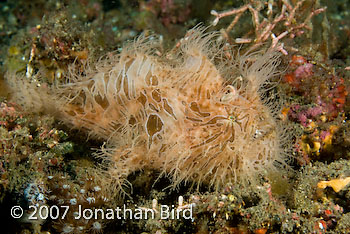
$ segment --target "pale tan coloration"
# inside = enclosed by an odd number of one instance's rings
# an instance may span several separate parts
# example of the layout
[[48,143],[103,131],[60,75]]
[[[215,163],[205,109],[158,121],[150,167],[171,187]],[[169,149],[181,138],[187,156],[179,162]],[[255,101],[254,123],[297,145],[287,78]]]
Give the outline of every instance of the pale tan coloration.
[[[155,41],[141,38],[124,48],[120,54],[107,56],[96,63],[93,68],[87,69],[82,76],[73,70],[65,85],[52,89],[52,97],[58,109],[58,118],[72,125],[76,128],[85,129],[94,136],[106,140],[109,148],[103,148],[100,154],[108,163],[107,173],[120,190],[127,183],[126,179],[129,174],[140,169],[149,168],[158,170],[172,178],[174,187],[184,180],[198,184],[205,183],[218,188],[226,183],[245,180],[250,181],[266,170],[274,170],[276,162],[284,164],[284,150],[282,146],[284,139],[284,130],[280,127],[275,118],[277,106],[271,97],[265,96],[266,91],[263,87],[275,73],[275,68],[279,64],[277,52],[255,53],[248,55],[224,56],[229,52],[215,42],[216,33],[204,33],[200,27],[191,30],[180,46],[162,57],[155,54]],[[42,107],[48,104],[43,99]]]

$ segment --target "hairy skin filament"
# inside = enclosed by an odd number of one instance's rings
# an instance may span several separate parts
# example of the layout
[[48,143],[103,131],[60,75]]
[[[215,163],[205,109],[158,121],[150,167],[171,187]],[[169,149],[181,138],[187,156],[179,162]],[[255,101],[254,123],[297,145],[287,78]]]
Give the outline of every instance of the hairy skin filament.
[[130,173],[145,168],[151,168],[171,176],[175,188],[180,182],[205,183],[217,188],[229,182],[244,181],[252,182],[257,175],[276,169],[276,162],[284,165],[286,152],[283,146],[288,137],[276,118],[279,106],[274,97],[266,97],[264,86],[276,72],[279,61],[277,53],[271,51],[264,54],[257,52],[245,55],[237,55],[225,56],[223,46],[216,43],[216,33],[205,33],[202,28],[198,27],[191,30],[179,47],[160,57],[155,51],[157,44],[153,41],[140,38],[124,48],[121,53],[100,59],[82,73],[72,70],[67,77],[66,83],[57,87],[50,87],[45,93],[36,86],[20,77],[8,74],[7,79],[16,93],[17,101],[36,111],[52,112],[59,119],[76,128],[85,130],[94,137],[104,139],[108,146],[102,149],[99,155],[109,162],[106,173],[119,192],[127,183],[126,178]]

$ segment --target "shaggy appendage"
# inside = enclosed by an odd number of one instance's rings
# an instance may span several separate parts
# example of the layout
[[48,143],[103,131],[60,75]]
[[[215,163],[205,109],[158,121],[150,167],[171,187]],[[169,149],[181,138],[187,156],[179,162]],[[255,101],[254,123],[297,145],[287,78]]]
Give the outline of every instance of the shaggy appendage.
[[[214,34],[203,34],[203,30],[193,29],[180,47],[163,56],[158,56],[150,49],[151,43],[139,40],[127,47],[119,54],[102,59],[91,69],[80,75],[73,71],[66,84],[53,91],[55,100],[59,105],[58,118],[78,128],[86,129],[93,136],[107,140],[109,149],[101,152],[109,162],[108,174],[120,187],[124,184],[129,173],[144,168],[152,168],[172,176],[174,186],[184,181],[206,183],[216,187],[231,181],[250,179],[267,169],[273,169],[275,161],[283,162],[281,144],[282,129],[278,127],[272,106],[261,99],[262,93],[262,85],[273,75],[277,62],[276,54],[272,53],[258,57],[246,57],[242,59],[237,56],[223,56],[220,46],[213,43]],[[224,74],[226,64],[240,76],[226,78],[230,75]],[[247,62],[253,59],[256,62]]]

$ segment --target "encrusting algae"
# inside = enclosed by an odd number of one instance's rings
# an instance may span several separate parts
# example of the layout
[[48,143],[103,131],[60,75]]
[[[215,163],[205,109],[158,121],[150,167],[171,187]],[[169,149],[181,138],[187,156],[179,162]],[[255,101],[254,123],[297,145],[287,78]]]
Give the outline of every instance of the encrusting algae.
[[205,183],[217,188],[229,182],[242,181],[253,181],[256,176],[270,170],[276,169],[276,165],[285,165],[286,151],[284,146],[288,138],[285,130],[277,120],[279,107],[276,96],[270,90],[274,87],[269,80],[273,76],[277,75],[276,68],[279,64],[278,52],[269,51],[263,54],[259,52],[242,55],[231,53],[228,48],[215,40],[217,33],[205,33],[202,28],[198,27],[191,30],[178,46],[166,54],[160,55],[157,49],[161,42],[141,37],[123,48],[120,54],[109,55],[90,65],[82,72],[71,69],[64,84],[49,86],[30,81],[26,78],[8,74],[7,79],[14,91],[16,100],[30,110],[36,111],[51,112],[59,119],[76,128],[86,130],[91,136],[103,139],[108,142],[108,147],[103,147],[99,155],[108,162],[107,174],[121,190],[127,183],[126,176],[135,171],[146,168],[155,169],[167,175],[171,175],[174,187],[183,182]]

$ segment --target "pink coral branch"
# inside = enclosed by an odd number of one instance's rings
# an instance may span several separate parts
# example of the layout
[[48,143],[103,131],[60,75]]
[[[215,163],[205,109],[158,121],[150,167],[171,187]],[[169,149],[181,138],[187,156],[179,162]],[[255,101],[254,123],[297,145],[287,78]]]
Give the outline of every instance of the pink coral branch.
[[[235,15],[233,20],[226,30],[222,30],[224,37],[228,39],[229,42],[233,41],[238,44],[248,43],[252,43],[251,50],[259,47],[269,40],[271,40],[270,49],[274,48],[284,54],[289,54],[283,47],[282,39],[288,35],[292,38],[296,36],[304,33],[304,28],[309,30],[308,24],[313,16],[317,15],[325,11],[326,7],[319,8],[311,11],[308,14],[302,22],[300,22],[304,17],[300,16],[301,7],[305,2],[305,0],[298,1],[294,6],[287,0],[280,0],[282,4],[280,11],[280,13],[273,17],[273,1],[269,1],[268,6],[267,19],[266,17],[260,18],[265,14],[260,14],[263,8],[254,6],[257,5],[254,1],[250,3],[237,8],[219,13],[214,10],[210,13],[216,17],[213,22],[214,27],[218,23],[220,19],[228,16]],[[251,14],[255,33],[255,39],[251,38],[236,38],[233,40],[230,39],[229,34],[237,24],[243,13],[248,10]],[[281,24],[285,26],[285,30],[277,35],[273,31],[276,27]]]

